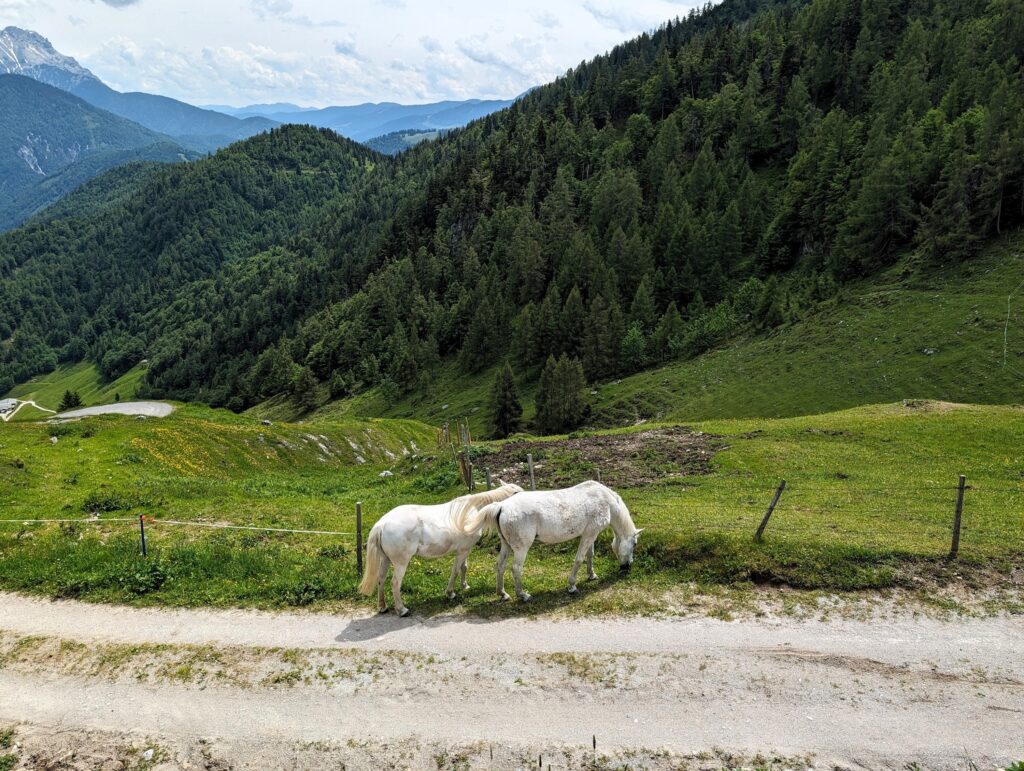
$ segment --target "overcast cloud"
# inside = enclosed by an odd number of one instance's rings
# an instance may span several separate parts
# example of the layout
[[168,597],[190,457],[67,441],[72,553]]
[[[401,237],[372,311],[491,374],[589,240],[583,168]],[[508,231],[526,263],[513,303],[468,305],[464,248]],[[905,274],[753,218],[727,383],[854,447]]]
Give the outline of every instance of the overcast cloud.
[[49,38],[58,50],[74,57],[115,89],[157,92],[194,103],[240,104],[285,101],[314,106],[391,100],[406,103],[469,98],[509,98],[560,75],[570,67],[686,11],[695,3],[677,0],[518,0],[512,3],[467,0],[363,0],[359,2],[311,0],[0,0],[0,27],[10,24],[31,28]]

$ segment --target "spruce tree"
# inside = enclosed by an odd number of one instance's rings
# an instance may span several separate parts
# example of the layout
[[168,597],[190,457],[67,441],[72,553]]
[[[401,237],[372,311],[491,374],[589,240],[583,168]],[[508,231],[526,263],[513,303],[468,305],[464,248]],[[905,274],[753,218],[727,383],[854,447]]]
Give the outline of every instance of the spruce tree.
[[571,358],[563,354],[559,359],[549,356],[541,376],[537,397],[537,412],[536,419],[537,427],[545,433],[563,433],[578,427],[586,415],[586,407],[582,393],[586,383],[581,362],[576,358]]
[[76,391],[66,390],[58,407],[58,412],[63,412],[68,410],[75,409],[82,406],[82,400],[80,394]]
[[519,430],[523,410],[511,365],[506,361],[504,365],[498,369],[491,391],[491,421],[494,437],[499,438],[505,438]]

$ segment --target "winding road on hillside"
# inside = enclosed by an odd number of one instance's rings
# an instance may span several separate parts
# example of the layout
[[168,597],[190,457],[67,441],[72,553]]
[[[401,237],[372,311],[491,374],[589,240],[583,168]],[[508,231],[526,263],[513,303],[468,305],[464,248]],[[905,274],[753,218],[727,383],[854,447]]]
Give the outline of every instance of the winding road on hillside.
[[19,401],[16,407],[11,411],[0,414],[0,418],[5,422],[9,422],[23,407],[28,406],[33,407],[38,410],[51,414],[56,414],[55,410],[50,410],[39,405],[34,401],[28,400],[30,401]]
[[[759,753],[811,757],[816,766],[903,768],[911,762],[929,768],[999,767],[1024,757],[1024,619],[1014,617],[934,619],[904,615],[868,621],[803,621],[785,618],[726,622],[702,617],[675,619],[482,619],[457,615],[425,618],[208,610],[134,609],[0,594],[0,627],[6,635],[55,637],[89,645],[153,643],[279,656],[281,648],[294,649],[292,656],[319,656],[320,667],[354,667],[342,678],[293,677],[291,686],[145,682],[141,675],[92,677],[42,661],[34,668],[0,667],[0,722],[22,721],[33,730],[118,732],[157,737],[183,757],[190,747],[214,747],[236,767],[288,760],[299,742],[351,748],[354,741],[391,747],[426,741],[453,745],[519,747],[588,746],[595,734],[602,748],[658,748],[680,754],[717,750],[751,757]],[[360,665],[334,657],[362,656]]]

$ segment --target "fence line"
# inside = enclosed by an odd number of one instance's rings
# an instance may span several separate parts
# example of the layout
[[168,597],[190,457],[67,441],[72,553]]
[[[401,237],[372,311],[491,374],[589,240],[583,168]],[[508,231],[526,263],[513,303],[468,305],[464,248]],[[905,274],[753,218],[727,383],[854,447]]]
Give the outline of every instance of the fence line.
[[[212,529],[223,529],[320,535],[331,535],[352,536],[356,533],[339,531],[265,527],[183,521],[145,517],[146,522],[151,525],[167,525],[200,527]],[[58,523],[99,524],[110,523],[122,523],[127,522],[136,523],[140,520],[136,517],[126,518],[96,518],[63,519],[8,519],[0,520],[0,524],[6,523],[25,524]]]

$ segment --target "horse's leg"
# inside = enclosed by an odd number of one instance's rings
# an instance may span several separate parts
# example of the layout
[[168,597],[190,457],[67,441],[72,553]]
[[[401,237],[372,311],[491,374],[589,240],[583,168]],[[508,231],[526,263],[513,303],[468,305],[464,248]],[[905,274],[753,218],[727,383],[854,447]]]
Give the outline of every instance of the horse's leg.
[[596,580],[598,577],[594,571],[593,566],[593,562],[595,551],[595,546],[593,541],[591,544],[587,556],[588,580]]
[[462,557],[461,566],[461,584],[463,591],[468,591],[470,587],[467,581],[468,561],[468,553]]
[[388,609],[386,601],[385,586],[388,570],[391,563],[390,558],[384,555],[381,561],[378,577],[378,608],[380,613],[385,613]]
[[392,591],[394,599],[396,612],[400,617],[404,617],[409,614],[409,610],[404,604],[401,597],[401,585],[409,562],[402,564],[397,561],[393,561],[392,587]]
[[522,572],[524,563],[528,552],[529,546],[514,551],[513,572],[516,593],[521,601],[526,602],[531,601],[531,595],[523,590],[522,585]]
[[505,591],[505,584],[504,580],[505,574],[505,570],[508,557],[511,552],[511,548],[507,542],[502,537],[500,553],[497,560],[496,573],[497,592],[502,602],[510,600],[510,596]]
[[460,568],[460,563],[462,559],[462,555],[457,553],[454,559],[450,577],[446,590],[446,595],[449,600],[455,599],[456,595],[455,590],[455,584]]
[[[577,552],[569,577],[568,593],[575,594],[578,590],[576,585],[578,572],[579,568],[585,559],[591,559],[589,555],[593,555],[593,540],[584,535],[581,538]],[[592,573],[592,566],[589,571]]]

